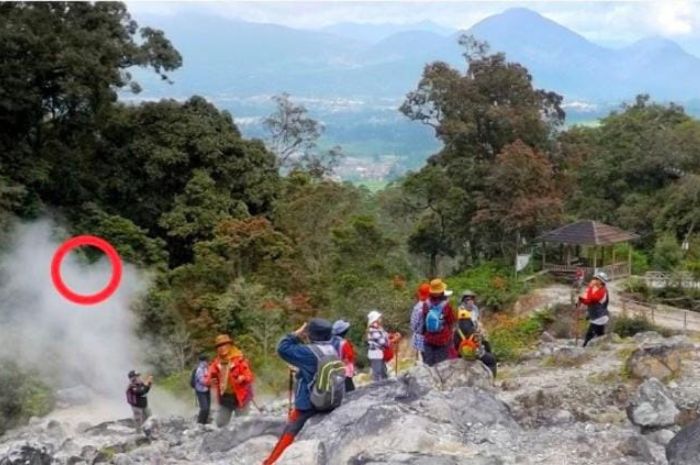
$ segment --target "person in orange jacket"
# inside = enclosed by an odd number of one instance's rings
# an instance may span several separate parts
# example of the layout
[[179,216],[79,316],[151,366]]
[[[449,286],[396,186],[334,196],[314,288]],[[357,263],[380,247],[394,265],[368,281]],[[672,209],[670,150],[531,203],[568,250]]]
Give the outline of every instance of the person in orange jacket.
[[206,380],[208,385],[212,387],[216,392],[219,405],[216,421],[217,427],[225,427],[229,422],[234,411],[236,416],[247,415],[253,397],[253,389],[254,375],[249,364],[240,349],[234,346],[231,338],[227,335],[218,335],[215,340],[217,356],[212,362],[209,367]]

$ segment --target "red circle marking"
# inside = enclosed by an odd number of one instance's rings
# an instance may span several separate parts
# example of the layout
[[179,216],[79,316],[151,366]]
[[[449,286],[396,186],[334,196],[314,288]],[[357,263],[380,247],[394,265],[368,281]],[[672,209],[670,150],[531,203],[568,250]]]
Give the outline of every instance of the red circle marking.
[[[60,294],[71,302],[83,305],[93,305],[102,302],[111,296],[116,290],[120,283],[122,275],[122,262],[117,252],[111,244],[105,240],[95,236],[87,235],[80,235],[72,238],[66,241],[58,248],[53,257],[51,264],[51,276],[54,286]],[[82,246],[92,246],[97,248],[107,255],[110,261],[112,269],[112,275],[106,287],[97,293],[89,295],[77,294],[67,287],[62,278],[60,270],[61,264],[66,255],[73,249]]]

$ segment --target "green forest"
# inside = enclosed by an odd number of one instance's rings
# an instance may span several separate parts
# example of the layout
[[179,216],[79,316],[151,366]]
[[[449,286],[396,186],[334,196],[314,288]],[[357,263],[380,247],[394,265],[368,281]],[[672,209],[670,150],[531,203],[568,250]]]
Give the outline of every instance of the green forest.
[[229,332],[251,358],[261,382],[275,385],[275,371],[281,369],[273,351],[280,336],[314,315],[346,318],[354,323],[352,337],[360,343],[367,310],[381,308],[391,329],[405,329],[416,284],[432,276],[447,277],[449,284],[474,287],[490,310],[505,312],[525,286],[512,275],[516,250],[530,250],[540,233],[577,219],[596,219],[640,234],[635,247],[635,271],[655,270],[700,272],[700,122],[673,103],[655,103],[652,97],[641,94],[600,121],[597,127],[566,127],[561,95],[535,87],[527,69],[470,37],[462,37],[465,69],[455,69],[442,62],[428,63],[398,111],[417,124],[430,125],[443,147],[421,167],[377,192],[328,178],[341,150],[319,151],[315,123],[285,96],[278,97],[278,111],[266,121],[270,140],[246,140],[236,126],[235,117],[199,97],[125,105],[118,95],[141,90],[131,73],[137,68],[147,69],[165,79],[188,58],[179,54],[163,32],[134,23],[123,3],[0,3],[0,221],[6,238],[13,223],[50,216],[65,222],[71,235],[87,233],[103,237],[115,246],[123,259],[151,272],[151,288],[134,307],[141,336],[167,347],[185,348],[184,358],[157,351],[152,362],[161,378],[184,372],[200,352],[210,350],[216,333]]

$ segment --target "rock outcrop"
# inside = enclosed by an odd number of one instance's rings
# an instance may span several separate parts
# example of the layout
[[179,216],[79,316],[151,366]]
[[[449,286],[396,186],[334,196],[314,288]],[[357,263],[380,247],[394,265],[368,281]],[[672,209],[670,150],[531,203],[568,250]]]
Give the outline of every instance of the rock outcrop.
[[[607,463],[618,465],[696,465],[700,446],[700,427],[695,422],[681,431],[681,426],[692,423],[700,410],[700,393],[696,387],[700,378],[700,361],[684,352],[689,345],[683,338],[667,339],[649,332],[633,340],[609,341],[603,346],[581,349],[571,340],[542,341],[527,360],[501,367],[498,389],[489,370],[479,362],[449,361],[432,368],[419,365],[395,378],[361,388],[347,395],[345,403],[333,412],[312,418],[294,443],[283,455],[277,465],[589,465]],[[0,465],[192,465],[257,465],[269,454],[286,422],[284,401],[279,400],[268,405],[281,405],[282,409],[270,407],[244,418],[235,418],[227,428],[196,425],[193,420],[176,417],[153,417],[144,426],[145,434],[136,434],[129,419],[92,424],[37,420],[0,438]],[[655,378],[640,384],[626,376],[628,355],[639,348],[638,357],[672,357],[675,350],[685,358],[683,370],[666,386]]]
[[[444,456],[448,452],[461,456],[474,455],[464,443],[465,436],[476,431],[503,430],[513,435],[518,434],[519,426],[512,417],[508,406],[494,396],[490,371],[481,364],[456,360],[441,364],[432,369],[420,365],[396,380],[389,380],[351,393],[344,405],[327,415],[316,417],[310,421],[295,444],[284,454],[294,457],[311,457],[306,461],[294,461],[296,465],[318,465],[321,456],[329,463],[369,463],[365,457],[390,457],[394,463],[415,463],[422,458]],[[315,452],[303,454],[298,449]]]
[[669,465],[697,465],[700,461],[700,419],[682,429],[666,446],[666,455]]
[[636,395],[630,402],[627,408],[627,413],[628,417],[632,423],[642,428],[643,431],[648,430],[662,429],[674,425],[680,412],[673,401],[664,385],[658,379],[652,378],[641,384]]
[[633,352],[627,360],[626,369],[631,376],[641,380],[653,378],[665,380],[677,375],[681,372],[683,356],[693,349],[693,345],[688,342],[686,338],[680,336],[667,339],[658,339],[656,333],[644,333],[635,339],[643,341]]

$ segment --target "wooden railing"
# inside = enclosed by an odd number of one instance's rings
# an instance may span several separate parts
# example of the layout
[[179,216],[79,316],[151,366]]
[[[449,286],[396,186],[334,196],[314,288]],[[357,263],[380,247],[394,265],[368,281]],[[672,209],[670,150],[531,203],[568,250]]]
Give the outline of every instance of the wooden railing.
[[612,280],[629,276],[629,272],[628,263],[622,262],[596,268],[577,265],[564,265],[545,263],[544,268],[546,270],[555,273],[561,273],[574,274],[578,269],[583,269],[585,275],[589,277],[594,274],[597,270],[605,272]]
[[651,271],[639,278],[645,281],[646,287],[657,288],[677,287],[691,289],[696,289],[700,288],[700,280],[695,279],[693,275],[689,273],[682,273],[668,274],[663,272]]
[[620,296],[621,312],[623,316],[643,318],[653,323],[670,329],[681,330],[685,333],[692,332],[700,332],[700,314],[691,310],[674,308],[656,303],[643,302],[624,296]]

